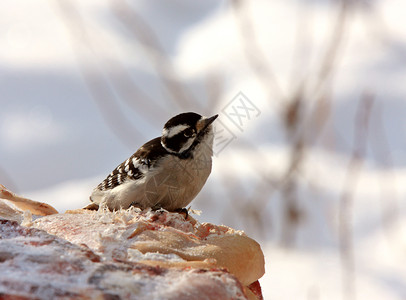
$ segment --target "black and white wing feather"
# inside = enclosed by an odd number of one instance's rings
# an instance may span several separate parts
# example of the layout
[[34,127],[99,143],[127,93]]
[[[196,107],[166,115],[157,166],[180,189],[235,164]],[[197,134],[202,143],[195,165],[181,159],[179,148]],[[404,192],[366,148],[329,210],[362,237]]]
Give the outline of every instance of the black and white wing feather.
[[153,167],[158,159],[168,153],[162,146],[160,136],[148,142],[141,147],[129,158],[114,169],[97,187],[97,189],[101,191],[105,191],[113,189],[118,186],[130,180],[136,180],[141,179],[149,168]]
[[139,161],[135,155],[132,156],[115,168],[96,188],[103,191],[112,189],[122,184],[128,180],[136,180],[142,177],[143,174],[140,170]]

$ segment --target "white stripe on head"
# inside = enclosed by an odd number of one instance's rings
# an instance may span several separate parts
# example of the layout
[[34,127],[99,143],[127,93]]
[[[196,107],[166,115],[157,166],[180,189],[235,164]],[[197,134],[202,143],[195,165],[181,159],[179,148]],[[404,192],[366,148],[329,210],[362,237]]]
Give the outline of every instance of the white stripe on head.
[[171,129],[164,128],[162,134],[162,136],[169,138],[170,138],[178,134],[189,127],[190,126],[181,124],[170,128]]

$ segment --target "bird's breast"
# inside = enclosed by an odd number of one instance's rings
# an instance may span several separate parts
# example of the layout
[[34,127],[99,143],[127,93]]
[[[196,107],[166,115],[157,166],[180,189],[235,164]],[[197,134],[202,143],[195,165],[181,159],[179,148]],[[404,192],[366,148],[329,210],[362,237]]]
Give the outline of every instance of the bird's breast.
[[146,197],[152,202],[158,203],[158,205],[169,210],[173,210],[187,206],[193,200],[203,187],[211,171],[212,163],[211,151],[205,151],[205,149],[198,149],[194,153],[193,157],[185,159],[180,158],[176,156],[169,156],[161,160],[158,164],[154,172],[150,173],[146,181],[145,192]]

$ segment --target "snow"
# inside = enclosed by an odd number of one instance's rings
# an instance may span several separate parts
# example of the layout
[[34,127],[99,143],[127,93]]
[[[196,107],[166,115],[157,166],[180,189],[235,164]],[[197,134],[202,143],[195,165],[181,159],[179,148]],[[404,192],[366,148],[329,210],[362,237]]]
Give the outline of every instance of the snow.
[[[343,267],[337,249],[320,248],[309,251],[302,251],[287,249],[274,244],[267,244],[264,249],[266,257],[266,272],[261,281],[265,299],[343,299],[343,289],[342,285]],[[356,294],[358,299],[404,299],[406,295],[405,280],[406,273],[404,252],[406,245],[404,241],[400,242],[404,237],[404,233],[398,228],[390,228],[391,239],[380,229],[375,231],[364,238],[357,239],[355,247],[356,262],[355,271]],[[402,227],[405,228],[406,223],[403,221]]]
[[[266,299],[345,299],[343,277],[345,273],[339,251],[339,204],[342,199],[353,146],[354,118],[360,95],[369,91],[374,97],[365,155],[351,194],[353,201],[349,223],[353,239],[355,291],[358,299],[402,299],[406,297],[406,222],[406,168],[405,73],[406,25],[404,19],[405,3],[395,0],[362,2],[348,17],[347,31],[337,48],[339,55],[331,78],[331,104],[326,125],[317,142],[308,151],[297,182],[298,205],[305,213],[305,219],[299,228],[293,247],[280,246],[283,199],[277,187],[272,191],[261,213],[267,216],[264,235],[253,221],[248,222],[240,216],[246,207],[256,207],[255,189],[264,185],[263,177],[274,179],[281,175],[289,164],[290,150],[280,116],[283,105],[303,78],[309,85],[308,100],[314,104],[317,94],[312,92],[319,75],[319,64],[337,16],[337,2],[324,0],[310,1],[285,0],[273,1],[240,1],[244,7],[241,13],[236,12],[229,2],[205,1],[191,5],[189,1],[138,1],[130,5],[145,24],[149,25],[159,41],[160,47],[151,43],[144,46],[113,12],[112,3],[107,1],[68,1],[66,5],[40,0],[35,2],[5,0],[0,5],[0,125],[0,182],[19,194],[52,205],[61,212],[87,205],[91,190],[112,170],[146,141],[161,134],[162,125],[172,116],[181,111],[192,110],[207,115],[219,114],[218,123],[228,134],[229,142],[225,148],[217,139],[212,175],[191,207],[204,212],[197,218],[202,222],[222,223],[244,231],[260,241],[266,256],[267,272],[261,282]],[[86,67],[98,74],[105,86],[113,86],[111,78],[125,79],[138,89],[125,89],[126,95],[115,90],[104,102],[94,101],[83,76]],[[230,118],[225,108],[240,91],[255,105],[259,113],[245,120],[241,130]],[[165,86],[156,71],[157,65],[182,83],[187,101],[181,101],[171,88]],[[261,74],[269,67],[275,80],[261,81]],[[244,36],[239,29],[248,30],[250,25],[254,35]],[[253,69],[255,58],[261,61],[261,68]],[[248,56],[254,49],[261,49],[255,56]]]

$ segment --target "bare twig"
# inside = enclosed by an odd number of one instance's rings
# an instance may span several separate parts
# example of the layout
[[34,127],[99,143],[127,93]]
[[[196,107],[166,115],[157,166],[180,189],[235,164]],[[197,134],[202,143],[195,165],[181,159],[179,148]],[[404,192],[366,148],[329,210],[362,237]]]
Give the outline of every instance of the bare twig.
[[363,164],[363,160],[366,150],[370,114],[374,99],[372,95],[365,93],[359,101],[355,118],[354,130],[353,151],[348,164],[342,192],[339,203],[339,209],[338,214],[340,257],[343,270],[342,274],[343,292],[343,299],[356,299],[355,266],[355,262],[352,229],[352,219],[351,212],[353,208],[355,190],[360,176],[360,172]]
[[230,215],[230,210],[225,210],[221,219],[226,220],[232,216],[238,215],[239,221],[243,223],[248,230],[252,230],[252,234],[259,238],[264,239],[266,238],[266,234],[269,234],[270,230],[269,211],[265,210],[265,206],[266,202],[263,202],[264,206],[261,206],[261,200],[250,197],[251,201],[247,200],[244,196],[243,184],[237,180],[231,180],[224,176],[221,179],[226,191],[228,195],[227,199],[231,199],[231,205],[230,209],[233,211]]
[[339,0],[340,6],[338,12],[337,17],[333,26],[332,33],[328,36],[330,36],[330,40],[327,44],[327,49],[322,60],[322,62],[318,71],[318,80],[312,93],[312,97],[316,97],[329,81],[335,69],[335,65],[338,58],[338,54],[341,49],[343,37],[347,31],[348,17],[351,11],[351,0]]
[[215,108],[220,99],[221,99],[224,92],[224,76],[223,76],[217,72],[215,73],[209,73],[206,77],[206,81],[207,99],[207,103],[206,107],[209,111],[205,112],[207,113],[211,113],[213,108]]
[[248,11],[247,2],[249,1],[241,0],[232,0],[231,3],[236,19],[242,42],[244,49],[245,55],[258,80],[263,86],[264,90],[268,92],[268,96],[269,100],[276,99],[276,101],[280,101],[284,99],[284,95],[270,64],[267,57],[263,52],[258,42],[253,24],[250,17],[247,12]]
[[70,31],[74,49],[78,64],[84,80],[93,98],[106,122],[115,134],[124,144],[130,148],[135,147],[128,137],[136,135],[143,137],[143,134],[139,131],[127,120],[117,104],[115,100],[115,96],[103,74],[103,69],[98,60],[97,52],[93,47],[91,40],[83,23],[81,15],[71,2],[67,1],[56,1],[56,3],[69,31]]
[[112,10],[119,21],[124,25],[135,40],[137,40],[149,50],[144,53],[149,57],[150,62],[154,65],[157,75],[171,97],[174,104],[183,109],[196,108],[199,104],[180,82],[173,66],[168,56],[165,52],[153,30],[143,18],[129,5],[124,1],[112,1]]
[[105,71],[109,81],[117,93],[120,99],[124,101],[138,116],[147,120],[155,119],[160,120],[166,120],[167,116],[167,113],[161,103],[152,98],[139,87],[125,68],[119,61],[111,59],[105,59],[106,70]]
[[[382,161],[385,167],[390,172],[382,172],[382,176],[379,181],[381,188],[380,199],[381,197],[381,215],[382,225],[386,234],[388,241],[390,240],[389,227],[392,223],[397,224],[400,218],[399,215],[399,211],[397,203],[398,196],[396,175],[392,172],[394,165],[390,148],[385,131],[384,125],[382,119],[382,108],[375,109],[374,135],[372,135],[372,152],[377,161]],[[385,189],[382,184],[387,184],[390,188]]]

